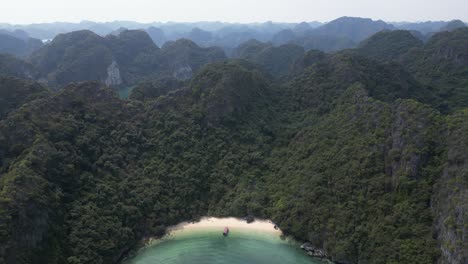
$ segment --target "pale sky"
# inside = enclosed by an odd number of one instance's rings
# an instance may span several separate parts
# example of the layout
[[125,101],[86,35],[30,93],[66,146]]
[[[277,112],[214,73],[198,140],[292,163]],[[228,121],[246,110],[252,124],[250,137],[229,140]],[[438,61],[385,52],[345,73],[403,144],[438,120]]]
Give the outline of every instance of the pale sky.
[[390,21],[416,21],[461,19],[468,22],[468,0],[253,0],[249,1],[245,0],[0,0],[0,22],[19,24],[50,22],[58,21],[77,22],[84,20],[90,20],[100,22],[119,20],[130,20],[140,22],[165,22],[169,21],[184,22],[207,21],[240,22],[263,22],[267,21],[284,22],[319,21],[326,22],[342,16],[357,16]]

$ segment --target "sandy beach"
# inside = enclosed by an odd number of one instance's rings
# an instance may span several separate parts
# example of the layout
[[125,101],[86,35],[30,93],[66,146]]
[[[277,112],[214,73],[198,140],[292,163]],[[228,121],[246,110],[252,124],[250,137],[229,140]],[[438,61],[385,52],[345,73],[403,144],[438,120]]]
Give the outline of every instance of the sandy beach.
[[[274,228],[275,224],[269,220],[257,219],[249,224],[243,219],[231,217],[226,218],[204,217],[195,222],[183,222],[166,229],[166,235],[162,237],[149,239],[144,247],[139,250],[137,254],[133,255],[123,263],[130,264],[171,263],[191,263],[195,264],[214,263],[226,264],[241,263],[270,263],[293,264],[317,264],[324,263],[312,258],[299,248],[300,244],[291,238],[283,236],[282,231]],[[229,235],[223,237],[222,233],[225,227],[229,227]]]
[[197,222],[183,222],[175,226],[169,227],[166,231],[168,235],[174,235],[181,232],[193,231],[200,230],[219,230],[221,233],[224,227],[228,227],[231,232],[238,230],[243,231],[269,233],[278,235],[282,234],[281,229],[274,229],[274,223],[269,220],[254,219],[256,220],[251,223],[247,223],[245,220],[233,217],[227,218],[204,217]]

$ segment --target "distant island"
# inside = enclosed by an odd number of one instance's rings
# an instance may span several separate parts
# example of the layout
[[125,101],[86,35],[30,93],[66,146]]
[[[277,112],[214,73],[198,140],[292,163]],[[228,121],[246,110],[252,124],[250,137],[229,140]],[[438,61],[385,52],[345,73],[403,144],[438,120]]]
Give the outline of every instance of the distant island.
[[[277,259],[282,253],[308,263],[317,261],[306,254],[345,264],[363,263],[468,264],[468,198],[468,28],[463,21],[400,23],[354,17],[342,17],[329,22],[229,24],[216,22],[182,23],[89,22],[22,25],[0,24],[0,264],[119,264],[138,250],[146,239],[164,237],[169,227],[206,216],[271,219],[272,223],[259,221],[251,227],[275,238],[255,244],[251,249],[263,248],[264,242],[280,252],[269,257]],[[216,224],[216,241],[235,237],[238,221]],[[278,237],[280,231],[304,247],[286,247]],[[192,240],[177,242],[177,250],[196,247]],[[242,242],[231,241],[227,245],[243,250]],[[205,219],[198,224],[186,224],[185,229],[207,224]],[[227,252],[224,247],[217,245],[216,252]],[[229,228],[229,236],[222,237],[225,227]],[[149,258],[160,251],[155,247]]]

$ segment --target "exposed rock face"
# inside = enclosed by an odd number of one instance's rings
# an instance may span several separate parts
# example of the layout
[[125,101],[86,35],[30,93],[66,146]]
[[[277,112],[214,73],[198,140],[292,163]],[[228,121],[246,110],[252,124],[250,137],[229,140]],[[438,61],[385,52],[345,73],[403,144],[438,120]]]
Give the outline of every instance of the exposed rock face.
[[248,223],[251,223],[255,221],[255,220],[254,216],[250,215],[249,215],[245,217],[244,216],[244,220]]
[[120,73],[120,71],[117,63],[115,62],[117,61],[113,61],[108,67],[107,69],[107,73],[108,75],[105,81],[105,84],[109,86],[119,85],[123,83],[122,80]]
[[392,126],[391,139],[391,148],[388,154],[387,169],[387,174],[391,175],[393,186],[398,186],[400,178],[419,179],[421,167],[426,163],[430,154],[428,149],[423,150],[425,145],[432,140],[431,136],[428,132],[434,124],[438,121],[436,116],[432,109],[424,107],[420,104],[410,100],[403,100],[396,103],[394,110],[394,121]]
[[303,244],[302,243],[301,247],[305,252],[306,250],[307,255],[314,257],[321,258],[327,258],[326,252],[322,249],[316,247],[311,244],[312,243],[307,242]]
[[173,73],[173,77],[179,80],[187,80],[191,78],[192,76],[193,71],[191,67],[188,65],[183,65],[185,66],[178,67]]
[[59,89],[71,82],[93,81],[99,80],[111,86],[121,85],[132,86],[142,81],[151,80],[172,76],[180,80],[186,80],[191,78],[193,73],[198,71],[203,66],[209,63],[225,60],[226,56],[220,48],[202,48],[188,40],[180,40],[170,44],[166,44],[163,49],[159,49],[146,32],[139,30],[127,30],[121,29],[118,35],[109,35],[102,37],[90,31],[82,30],[59,35],[49,44],[34,53],[30,58],[31,64],[38,69],[38,79],[46,79],[48,85],[55,89]]
[[60,34],[49,44],[34,53],[30,58],[31,63],[38,69],[42,78],[46,78],[49,85],[55,88],[61,87],[71,82],[75,82],[101,80],[105,80],[107,73],[107,68],[112,62],[114,56],[108,47],[105,39],[90,31],[82,30],[66,34]]
[[441,177],[434,187],[435,193],[433,197],[432,204],[435,214],[437,234],[442,255],[438,263],[445,264],[457,264],[468,263],[468,230],[467,226],[468,216],[468,119],[468,111],[463,111],[448,118],[447,149],[447,161],[444,167]]

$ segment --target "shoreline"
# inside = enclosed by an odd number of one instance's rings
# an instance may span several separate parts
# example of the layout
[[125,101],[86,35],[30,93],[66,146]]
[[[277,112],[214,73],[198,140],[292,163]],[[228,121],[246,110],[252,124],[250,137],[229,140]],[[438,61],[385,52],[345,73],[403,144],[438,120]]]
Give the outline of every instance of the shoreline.
[[249,223],[244,219],[232,217],[203,217],[196,221],[186,221],[166,228],[164,235],[159,237],[149,237],[143,241],[142,249],[157,245],[165,241],[173,239],[183,238],[184,235],[191,235],[197,232],[219,232],[220,237],[223,232],[225,227],[229,227],[229,235],[237,236],[239,234],[266,235],[279,243],[290,243],[299,249],[303,250],[306,254],[315,259],[324,263],[332,263],[321,249],[317,249],[308,243],[301,243],[290,236],[286,236],[276,224],[270,220],[260,219],[255,218],[253,222]]
[[279,237],[283,236],[283,232],[270,220],[260,219],[255,219],[253,222],[249,223],[244,219],[232,217],[203,217],[196,221],[187,221],[179,223],[179,224],[167,227],[165,233],[162,237],[151,237],[146,241],[145,246],[153,244],[178,235],[199,231],[218,231],[222,233],[224,228],[228,227],[230,233],[238,231],[241,232],[257,233],[275,235]]
[[174,226],[171,226],[166,229],[166,234],[175,234],[186,231],[199,230],[208,230],[212,229],[214,230],[218,229],[221,233],[224,227],[228,227],[230,231],[241,230],[258,231],[281,235],[283,233],[279,228],[275,229],[275,224],[271,220],[255,219],[252,223],[247,223],[244,219],[232,217],[223,218],[211,217],[202,217],[199,221],[191,222],[183,222],[178,224]]

